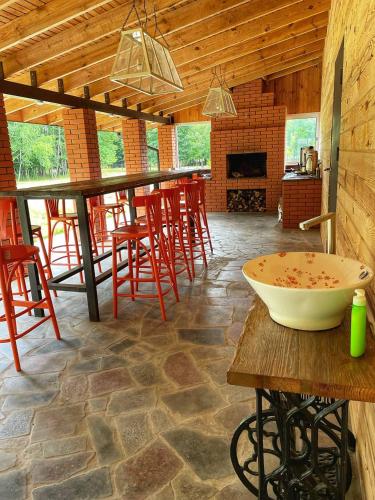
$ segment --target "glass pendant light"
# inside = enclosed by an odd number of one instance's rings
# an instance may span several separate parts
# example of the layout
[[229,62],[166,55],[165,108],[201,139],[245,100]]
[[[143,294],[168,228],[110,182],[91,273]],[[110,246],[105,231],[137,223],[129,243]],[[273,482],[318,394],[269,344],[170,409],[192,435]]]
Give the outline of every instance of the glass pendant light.
[[[156,33],[159,32],[165,44],[166,43],[164,37],[158,28],[155,11],[155,32],[153,37],[146,31],[147,25],[147,14],[144,26],[141,22],[134,1],[132,6],[121,30],[121,37],[110,78],[113,81],[149,95],[157,95],[180,91],[184,90],[182,84],[169,50],[167,46],[156,40]],[[132,29],[124,29],[132,11],[134,9],[138,20],[138,26]]]
[[[233,101],[231,93],[227,86],[223,76],[219,77],[215,68],[213,78],[211,82],[209,91],[203,109],[202,114],[210,117],[217,118],[234,117],[238,115]],[[213,86],[215,80],[217,80],[219,86]]]

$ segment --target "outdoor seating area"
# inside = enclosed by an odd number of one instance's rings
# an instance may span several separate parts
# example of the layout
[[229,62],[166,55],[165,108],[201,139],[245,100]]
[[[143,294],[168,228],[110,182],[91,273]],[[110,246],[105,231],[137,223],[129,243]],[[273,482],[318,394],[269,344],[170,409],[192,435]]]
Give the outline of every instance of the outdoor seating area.
[[0,0],[0,500],[324,500],[375,500],[375,284],[374,63],[373,53],[375,0],[130,0]]

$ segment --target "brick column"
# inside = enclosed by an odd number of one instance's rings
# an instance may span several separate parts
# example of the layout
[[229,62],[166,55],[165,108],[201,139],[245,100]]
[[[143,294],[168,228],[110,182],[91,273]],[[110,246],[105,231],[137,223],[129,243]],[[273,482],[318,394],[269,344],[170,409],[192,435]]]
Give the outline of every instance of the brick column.
[[178,157],[177,138],[176,125],[164,125],[158,128],[159,162],[160,160],[160,170],[166,170],[178,166]]
[[100,160],[95,111],[90,109],[63,109],[63,120],[70,176],[71,181],[77,181],[89,179],[97,179],[101,178],[101,173]]
[[4,103],[3,94],[0,93],[0,188],[5,189],[16,189],[16,180],[10,144],[7,121],[6,116]]
[[[146,125],[144,120],[132,119],[122,121],[122,132],[124,148],[126,173],[129,174],[144,172],[148,172]],[[147,194],[150,190],[147,188],[136,188],[136,194],[138,195]]]

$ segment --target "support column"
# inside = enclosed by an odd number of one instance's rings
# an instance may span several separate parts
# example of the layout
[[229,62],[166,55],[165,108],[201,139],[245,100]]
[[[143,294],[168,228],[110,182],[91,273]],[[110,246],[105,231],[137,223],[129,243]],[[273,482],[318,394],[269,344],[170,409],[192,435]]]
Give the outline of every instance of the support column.
[[[147,148],[146,129],[145,121],[136,119],[122,120],[122,132],[124,148],[125,158],[126,173],[131,174],[143,172],[147,172],[148,170]],[[149,191],[149,187],[135,189],[137,195],[147,194]]]
[[3,94],[0,93],[0,189],[16,189],[16,179],[10,144],[7,120],[6,115],[4,103]]
[[163,125],[158,128],[159,162],[160,160],[160,170],[166,170],[178,167],[178,158],[177,135],[176,127],[173,123],[172,125]]
[[69,168],[71,182],[90,179],[101,179],[101,173],[99,147],[97,133],[95,110],[89,109],[83,109],[73,108],[73,109],[63,109],[63,120]]

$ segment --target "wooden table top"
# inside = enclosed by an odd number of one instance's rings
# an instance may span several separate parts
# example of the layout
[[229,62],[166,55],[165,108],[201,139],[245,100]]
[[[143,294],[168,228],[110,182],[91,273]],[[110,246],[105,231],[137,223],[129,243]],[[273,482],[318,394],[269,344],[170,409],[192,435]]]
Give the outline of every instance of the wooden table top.
[[335,329],[317,332],[298,331],[281,326],[272,320],[264,303],[257,296],[255,303],[248,316],[232,364],[227,373],[228,384],[306,394],[342,399],[375,402],[375,340],[368,326],[366,353],[360,358],[352,358],[349,353],[350,329],[350,307],[342,325]]
[[143,186],[172,180],[196,173],[209,173],[210,169],[198,168],[183,169],[152,172],[143,172],[132,174],[106,178],[95,180],[87,180],[75,182],[38,186],[14,190],[0,190],[0,197],[10,197],[23,196],[29,199],[76,198],[81,196],[88,197],[109,193],[126,189],[139,187]]

